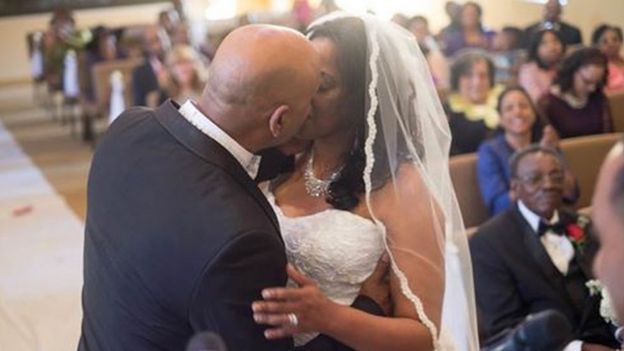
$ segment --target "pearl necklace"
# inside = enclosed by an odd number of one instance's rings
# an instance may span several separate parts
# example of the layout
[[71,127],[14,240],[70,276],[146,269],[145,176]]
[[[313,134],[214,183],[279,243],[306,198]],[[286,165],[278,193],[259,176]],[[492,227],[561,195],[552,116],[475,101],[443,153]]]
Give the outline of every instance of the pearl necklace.
[[342,167],[341,167],[336,170],[326,179],[318,179],[314,174],[313,166],[314,160],[314,155],[312,150],[304,170],[304,182],[306,191],[310,196],[315,197],[323,197],[327,195],[330,184],[337,179],[340,174]]

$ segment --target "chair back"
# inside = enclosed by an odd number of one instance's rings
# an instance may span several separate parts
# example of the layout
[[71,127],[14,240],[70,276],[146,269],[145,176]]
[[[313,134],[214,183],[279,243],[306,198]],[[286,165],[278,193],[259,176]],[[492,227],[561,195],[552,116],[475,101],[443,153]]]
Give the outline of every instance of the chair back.
[[613,120],[615,132],[624,132],[624,91],[620,92],[607,94],[609,107],[611,111],[611,115]]
[[580,197],[576,204],[576,208],[582,208],[590,206],[599,170],[605,157],[614,144],[622,137],[622,133],[612,133],[570,138],[561,140],[560,147],[565,157],[568,166],[572,173],[577,179],[580,190]]
[[464,226],[468,228],[480,225],[489,218],[489,212],[484,204],[479,188],[477,176],[477,154],[473,153],[471,154],[460,155],[451,157],[449,164],[450,166],[450,174],[456,194],[464,222]]

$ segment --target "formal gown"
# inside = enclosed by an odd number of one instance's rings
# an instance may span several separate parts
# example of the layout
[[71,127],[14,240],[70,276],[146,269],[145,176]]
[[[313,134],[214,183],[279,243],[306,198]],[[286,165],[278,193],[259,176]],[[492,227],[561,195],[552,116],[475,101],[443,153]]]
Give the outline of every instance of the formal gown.
[[[352,304],[358,296],[362,284],[372,273],[385,249],[384,237],[385,231],[383,224],[379,225],[368,219],[347,211],[330,208],[310,215],[291,217],[285,214],[277,204],[273,193],[268,190],[268,181],[259,185],[277,216],[285,246],[288,261],[306,275],[316,282],[326,297],[338,304],[348,306]],[[317,350],[316,346],[306,347],[318,341],[319,333],[304,333],[293,336],[298,351]],[[451,336],[443,332],[438,338],[441,351],[456,351]],[[295,284],[289,280],[288,285]]]
[[[318,284],[321,291],[331,300],[336,303],[347,306],[352,304],[358,295],[361,285],[372,273],[385,248],[383,237],[383,229],[370,220],[347,211],[333,209],[329,209],[309,215],[296,217],[288,217],[276,203],[274,195],[267,190],[266,183],[261,186],[277,216],[285,246],[288,261]],[[294,336],[295,345],[300,346],[306,344],[319,335],[318,333],[305,333]]]

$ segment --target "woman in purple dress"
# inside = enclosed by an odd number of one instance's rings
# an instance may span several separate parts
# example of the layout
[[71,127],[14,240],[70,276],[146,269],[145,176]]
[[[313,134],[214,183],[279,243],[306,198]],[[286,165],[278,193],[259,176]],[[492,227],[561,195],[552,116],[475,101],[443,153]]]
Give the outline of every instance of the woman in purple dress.
[[561,137],[564,138],[612,132],[612,120],[607,100],[603,92],[607,79],[607,57],[595,48],[584,48],[576,51],[564,60],[553,86],[550,91],[540,102],[540,108]]

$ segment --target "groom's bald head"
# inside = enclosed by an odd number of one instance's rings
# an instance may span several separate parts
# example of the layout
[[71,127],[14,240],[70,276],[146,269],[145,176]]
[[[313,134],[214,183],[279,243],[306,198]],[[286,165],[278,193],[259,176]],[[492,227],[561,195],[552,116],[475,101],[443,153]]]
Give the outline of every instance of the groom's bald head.
[[219,48],[210,67],[208,85],[222,100],[235,104],[249,103],[258,98],[264,99],[268,89],[278,88],[277,92],[282,92],[291,85],[293,80],[310,80],[318,75],[318,61],[311,45],[300,33],[283,27],[260,25],[250,25],[239,28],[226,37]]
[[228,35],[221,44],[210,66],[208,82],[200,101],[200,107],[221,126],[239,133],[256,129],[281,106],[285,118],[281,136],[274,141],[278,143],[298,130],[308,114],[309,104],[319,85],[319,60],[313,47],[303,35],[293,30],[283,27],[264,25],[249,25],[237,29]]

